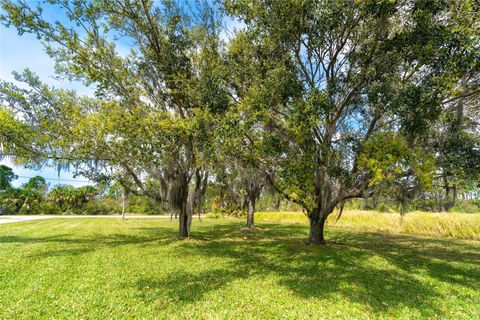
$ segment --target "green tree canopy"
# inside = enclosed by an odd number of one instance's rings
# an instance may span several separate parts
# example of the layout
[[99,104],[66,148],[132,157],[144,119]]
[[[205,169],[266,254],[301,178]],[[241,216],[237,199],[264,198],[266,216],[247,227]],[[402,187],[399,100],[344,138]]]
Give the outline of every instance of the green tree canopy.
[[41,176],[37,176],[30,178],[28,182],[22,186],[22,187],[26,189],[30,189],[42,192],[43,193],[45,193],[47,191],[48,187],[46,180]]
[[11,188],[11,182],[17,178],[17,176],[16,176],[11,168],[5,165],[0,165],[0,191],[3,190],[3,191]]
[[[310,243],[324,243],[323,228],[326,219],[336,206],[342,206],[347,199],[371,195],[382,180],[404,181],[409,188],[419,184],[428,185],[433,171],[431,150],[426,149],[427,132],[437,120],[440,114],[459,98],[475,96],[478,92],[479,51],[478,4],[473,1],[288,1],[269,2],[227,1],[227,8],[232,15],[244,20],[251,39],[246,38],[243,33],[237,34],[236,44],[245,42],[242,54],[245,63],[244,72],[251,72],[240,79],[255,79],[240,88],[238,96],[249,97],[245,104],[254,108],[256,125],[273,135],[269,143],[258,143],[271,164],[269,179],[277,191],[303,207],[310,219]],[[284,98],[277,92],[282,86],[279,82],[291,82]],[[249,66],[255,64],[266,67],[264,72],[250,71]]]
[[[228,0],[223,3],[232,20],[240,19],[245,26],[225,42],[220,35],[223,10],[218,3],[198,2],[192,7],[173,1],[79,1],[53,0],[35,7],[27,1],[0,0],[3,11],[0,20],[3,24],[37,36],[56,63],[56,72],[62,77],[81,81],[95,89],[93,96],[78,96],[75,92],[48,87],[28,69],[15,77],[28,86],[20,87],[4,82],[0,83],[0,118],[6,125],[0,128],[0,141],[4,153],[14,153],[17,161],[54,161],[61,166],[74,166],[79,173],[98,182],[118,181],[125,190],[166,203],[179,215],[179,237],[189,236],[191,216],[198,209],[213,166],[223,166],[217,173],[241,172],[247,189],[265,176],[277,193],[302,206],[310,220],[310,243],[324,243],[323,230],[327,217],[350,198],[370,196],[386,185],[406,191],[430,187],[434,171],[434,156],[442,152],[450,157],[458,150],[475,150],[472,130],[452,135],[453,145],[462,140],[462,146],[437,152],[430,136],[444,115],[462,101],[470,104],[478,98],[480,59],[478,3],[472,0],[295,1],[266,1]],[[50,5],[60,8],[67,18],[53,23],[44,13],[43,8]],[[118,43],[131,43],[128,54],[119,54]],[[461,163],[444,156],[445,169]],[[477,155],[470,152],[466,164],[474,163]]]
[[[219,39],[218,13],[207,4],[197,3],[194,9],[178,5],[172,1],[153,2],[149,1],[51,1],[43,6],[54,5],[65,13],[67,22],[52,22],[45,17],[41,6],[34,6],[28,1],[1,1],[4,13],[0,18],[5,25],[16,27],[20,34],[26,32],[35,34],[45,45],[47,53],[55,60],[57,73],[66,78],[79,80],[96,88],[94,97],[79,97],[72,91],[55,89],[45,85],[30,70],[16,75],[16,79],[27,84],[29,88],[24,90],[6,82],[0,86],[0,92],[3,103],[12,118],[26,124],[34,133],[36,144],[26,143],[27,147],[44,159],[52,159],[62,165],[73,165],[85,176],[98,181],[117,180],[134,192],[165,202],[180,215],[179,236],[188,236],[192,214],[204,183],[196,180],[207,179],[205,154],[208,154],[209,139],[214,127],[212,119],[226,108],[227,93],[222,84],[222,45]],[[126,55],[120,55],[115,44],[118,37],[131,44],[131,51]],[[146,187],[151,180],[159,186],[156,190]],[[194,10],[195,14],[188,14],[186,10]]]

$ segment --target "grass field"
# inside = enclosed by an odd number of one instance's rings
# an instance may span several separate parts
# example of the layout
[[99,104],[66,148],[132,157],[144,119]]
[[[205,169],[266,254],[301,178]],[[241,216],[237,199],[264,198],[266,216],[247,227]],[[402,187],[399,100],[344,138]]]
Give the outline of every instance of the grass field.
[[52,219],[0,225],[0,319],[118,319],[122,318],[175,319],[381,319],[391,318],[412,319],[480,319],[480,242],[436,239],[431,238],[380,234],[328,228],[327,234],[328,246],[307,246],[303,243],[308,231],[305,225],[290,224],[258,223],[258,229],[248,232],[240,229],[244,222],[237,220],[213,220],[194,221],[193,229],[194,239],[176,240],[176,222],[153,220],[72,219],[68,220]]
[[[413,212],[405,214],[402,220],[398,213],[383,213],[372,211],[350,210],[345,210],[340,219],[336,221],[336,212],[329,216],[327,223],[328,225],[360,231],[368,231],[401,234],[426,235],[445,238],[480,240],[480,214],[452,213]],[[305,224],[309,221],[303,212],[257,212],[255,217],[257,221],[266,222],[272,222],[295,223]]]

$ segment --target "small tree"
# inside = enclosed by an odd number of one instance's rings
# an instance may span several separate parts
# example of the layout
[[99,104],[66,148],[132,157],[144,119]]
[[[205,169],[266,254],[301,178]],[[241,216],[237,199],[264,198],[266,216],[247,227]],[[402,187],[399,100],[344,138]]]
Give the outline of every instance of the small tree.
[[46,180],[41,176],[36,176],[31,178],[30,178],[28,182],[22,186],[25,189],[29,189],[38,191],[45,195],[46,191],[47,193],[48,187]]
[[0,165],[0,191],[4,191],[9,189],[12,187],[11,182],[17,178],[17,176],[16,176],[11,168],[5,165]]

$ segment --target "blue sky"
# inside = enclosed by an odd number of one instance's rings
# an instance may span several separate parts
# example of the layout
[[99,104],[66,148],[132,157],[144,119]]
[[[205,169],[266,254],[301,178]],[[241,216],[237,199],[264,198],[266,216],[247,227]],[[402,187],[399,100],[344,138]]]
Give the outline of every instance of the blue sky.
[[[0,79],[11,82],[15,82],[11,71],[16,71],[20,72],[27,68],[38,74],[45,83],[61,88],[75,89],[81,94],[88,94],[93,90],[83,86],[80,82],[58,81],[54,79],[54,63],[44,51],[41,43],[33,35],[27,34],[19,36],[16,30],[12,28],[6,28],[0,25]],[[38,171],[15,166],[7,159],[2,159],[0,163],[12,167],[16,175],[21,176],[12,184],[17,187],[28,181],[28,177],[40,175],[47,179],[51,186],[58,184],[70,184],[76,186],[82,186],[93,183],[85,182],[87,179],[83,177],[74,178],[72,172],[61,171],[59,175],[56,168],[45,168]],[[73,180],[71,181],[62,181],[64,180]]]
[[[5,81],[12,82],[21,87],[23,85],[15,81],[12,72],[14,71],[21,72],[27,68],[39,75],[41,80],[47,84],[59,88],[76,90],[80,94],[90,95],[94,92],[92,88],[88,88],[77,82],[71,82],[67,80],[60,81],[55,79],[54,63],[44,51],[43,45],[34,35],[28,34],[19,35],[14,27],[6,28],[0,25],[0,79]],[[51,186],[58,184],[70,184],[76,186],[80,186],[91,184],[85,177],[73,177],[73,172],[67,172],[63,171],[59,173],[56,168],[44,168],[41,170],[33,170],[13,165],[8,159],[2,159],[0,163],[12,167],[15,173],[19,178],[13,183],[15,187],[27,182],[29,178],[37,175],[41,175],[49,181]],[[58,20],[65,22],[62,11],[50,6],[44,11],[44,15],[50,20]],[[226,20],[227,29],[231,32],[234,28],[241,29],[244,25],[239,21],[235,21],[228,18]],[[121,55],[129,53],[130,48],[127,43],[117,43],[117,50]],[[226,40],[229,38],[229,32],[224,31],[221,36]]]

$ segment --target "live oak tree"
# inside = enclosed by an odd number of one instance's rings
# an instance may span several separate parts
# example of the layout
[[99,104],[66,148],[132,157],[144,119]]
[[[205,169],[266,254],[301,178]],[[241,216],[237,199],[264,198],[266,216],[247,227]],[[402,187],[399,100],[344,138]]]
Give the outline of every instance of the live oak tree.
[[462,99],[457,102],[457,106],[442,116],[439,120],[431,136],[431,144],[437,155],[436,159],[437,169],[435,183],[443,193],[443,201],[441,209],[446,210],[455,205],[458,193],[475,187],[479,184],[480,178],[480,151],[478,147],[480,139],[480,123],[478,120],[478,112],[473,111],[473,107],[476,101]]
[[254,228],[254,216],[256,209],[256,202],[262,191],[266,182],[265,178],[261,173],[257,174],[252,172],[247,172],[243,178],[244,189],[247,195],[248,202],[247,221],[246,228]]
[[448,99],[448,107],[431,130],[430,143],[436,155],[437,170],[435,184],[443,193],[443,202],[440,209],[447,210],[454,206],[459,192],[464,191],[478,187],[480,180],[480,151],[479,147],[480,135],[480,123],[479,119],[480,109],[480,79],[478,72],[480,66],[476,65],[476,69],[472,67],[469,73],[465,75],[459,83],[452,98]]
[[256,201],[268,183],[267,176],[271,169],[275,155],[275,149],[265,151],[278,140],[265,124],[270,115],[270,110],[267,106],[283,103],[289,99],[290,93],[298,87],[295,82],[293,74],[287,77],[288,70],[281,67],[275,70],[276,66],[282,63],[282,52],[266,43],[258,42],[258,33],[254,30],[241,30],[236,32],[235,36],[229,41],[226,56],[226,64],[229,71],[229,78],[225,80],[228,86],[231,97],[228,110],[222,118],[216,145],[219,153],[226,159],[231,171],[235,173],[236,177],[235,182],[245,195],[247,208],[247,228],[254,228],[254,216],[256,208]]
[[213,208],[218,209],[228,214],[237,215],[247,207],[246,198],[241,186],[238,182],[238,174],[232,170],[233,166],[225,160],[221,163],[214,163],[212,166],[212,180],[209,186],[209,196],[212,201]]
[[31,148],[35,139],[37,145],[41,143],[37,137],[33,129],[28,125],[14,118],[14,111],[1,107],[0,108],[0,123],[2,124],[0,127],[0,159],[8,157],[12,155],[18,155],[19,160],[25,160],[31,158],[35,158],[35,148]]
[[238,210],[242,211],[247,210],[247,219],[246,228],[254,228],[254,217],[256,209],[256,202],[260,196],[267,182],[265,173],[257,169],[256,166],[249,163],[244,159],[240,159],[235,151],[231,153],[236,155],[229,158],[221,157],[229,160],[224,163],[224,173],[221,177],[216,175],[217,183],[221,183],[220,195],[222,199],[219,199],[224,210]]
[[480,112],[480,36],[479,32],[480,22],[478,18],[479,4],[464,0],[462,10],[453,11],[452,18],[456,22],[455,28],[458,33],[463,33],[468,40],[459,43],[464,47],[458,59],[451,59],[452,67],[464,70],[462,77],[456,82],[449,98],[443,101],[447,108],[435,126],[432,134],[433,146],[437,156],[438,177],[445,191],[444,210],[455,204],[458,189],[467,189],[478,184],[480,180],[480,151],[478,147],[480,139],[480,123],[478,119]]
[[[251,55],[260,65],[268,59],[268,68],[261,78],[265,81],[250,86],[268,98],[256,106],[262,117],[257,117],[259,125],[271,132],[273,143],[262,145],[268,158],[274,159],[269,179],[279,193],[302,206],[310,219],[309,243],[324,244],[324,225],[328,216],[350,198],[369,196],[383,180],[396,181],[415,179],[405,184],[429,184],[432,171],[432,159],[425,147],[425,134],[452,97],[456,96],[455,90],[466,74],[478,72],[478,21],[474,17],[479,8],[475,1],[276,1],[269,2],[227,1],[227,9],[233,15],[242,19],[246,29],[256,36],[252,44],[259,43],[274,50],[276,54],[271,56]],[[269,93],[278,88],[275,78],[288,81],[294,72],[296,80],[292,81],[289,99],[270,98]],[[474,86],[466,92],[474,94],[478,87]]]
[[[57,75],[68,79],[79,80],[95,89],[94,97],[79,97],[74,92],[49,88],[30,72],[17,75],[17,79],[28,84],[31,89],[21,89],[4,82],[2,86],[3,112],[14,113],[9,119],[21,120],[41,143],[23,144],[30,149],[25,155],[35,154],[40,158],[53,159],[59,162],[81,166],[80,172],[98,178],[127,173],[136,186],[130,190],[165,202],[179,214],[179,237],[187,237],[190,233],[191,217],[205,190],[207,162],[201,151],[208,150],[208,137],[212,129],[212,118],[225,107],[224,91],[217,75],[217,66],[221,65],[221,45],[217,20],[218,12],[201,3],[193,9],[194,14],[187,14],[186,7],[181,7],[172,1],[155,2],[149,1],[48,1],[65,14],[65,19],[53,22],[45,18],[42,6],[35,6],[29,1],[1,1],[4,12],[0,18],[4,25],[16,27],[19,33],[33,33],[42,41],[48,54],[55,60]],[[118,43],[129,46],[129,53],[119,54]],[[158,189],[147,188],[145,180],[154,181]]]
[[[42,41],[48,54],[55,60],[58,77],[81,81],[95,90],[93,96],[81,97],[74,92],[48,87],[29,70],[15,76],[29,86],[25,89],[6,83],[1,84],[0,141],[3,154],[13,153],[17,161],[39,161],[50,159],[62,165],[74,165],[80,173],[96,180],[117,180],[130,191],[168,204],[179,216],[179,237],[189,236],[192,213],[200,207],[215,157],[224,152],[215,148],[219,145],[230,153],[226,165],[243,169],[246,177],[266,177],[277,193],[302,206],[310,219],[310,243],[325,243],[323,232],[327,217],[350,198],[371,196],[385,185],[409,189],[431,185],[434,151],[427,134],[442,112],[478,95],[479,39],[478,5],[476,1],[462,0],[265,1],[225,0],[227,12],[244,21],[245,27],[236,33],[226,47],[220,36],[221,9],[202,1],[192,8],[169,1],[78,1],[54,0],[47,2],[62,10],[66,18],[54,22],[44,17],[43,5],[37,7],[26,1],[0,0],[3,10],[0,21],[22,33],[33,33]],[[119,53],[119,44],[128,47],[129,52]]]
[[238,153],[232,149],[228,152],[225,152],[220,158],[223,163],[214,165],[216,169],[213,176],[213,190],[218,196],[218,201],[215,205],[221,210],[230,215],[239,215],[246,210],[247,214],[247,219],[246,228],[254,228],[254,216],[256,209],[256,202],[260,196],[266,184],[266,175],[260,171],[253,165],[238,157]]
[[[246,228],[254,228],[254,216],[256,208],[256,201],[260,195],[266,183],[266,175],[258,161],[261,158],[252,142],[260,140],[259,133],[261,134],[261,130],[255,130],[251,127],[252,123],[247,120],[249,116],[242,116],[249,111],[243,109],[239,109],[237,104],[233,103],[230,107],[231,110],[225,113],[217,129],[216,139],[214,139],[216,151],[215,166],[220,169],[218,178],[223,178],[226,187],[230,189],[229,193],[234,193],[240,201],[236,201],[239,210],[247,209],[247,221]],[[251,136],[256,134],[256,138]]]
[[434,176],[433,187],[429,190],[423,190],[423,197],[440,199],[439,193],[443,193],[443,200],[437,200],[437,206],[434,202],[432,208],[439,210],[447,210],[456,204],[457,192],[466,191],[477,186],[479,182],[480,168],[480,151],[478,147],[480,139],[480,123],[478,119],[480,100],[480,73],[479,55],[480,44],[479,33],[471,30],[477,30],[480,25],[478,18],[478,4],[467,1],[458,2],[456,9],[451,12],[453,25],[457,33],[465,35],[454,40],[463,48],[455,53],[449,52],[454,56],[449,59],[448,69],[455,71],[462,70],[462,76],[447,80],[457,79],[452,82],[452,88],[449,95],[442,100],[443,112],[429,131],[428,138],[424,141],[426,146],[430,149],[435,156],[436,171]]

